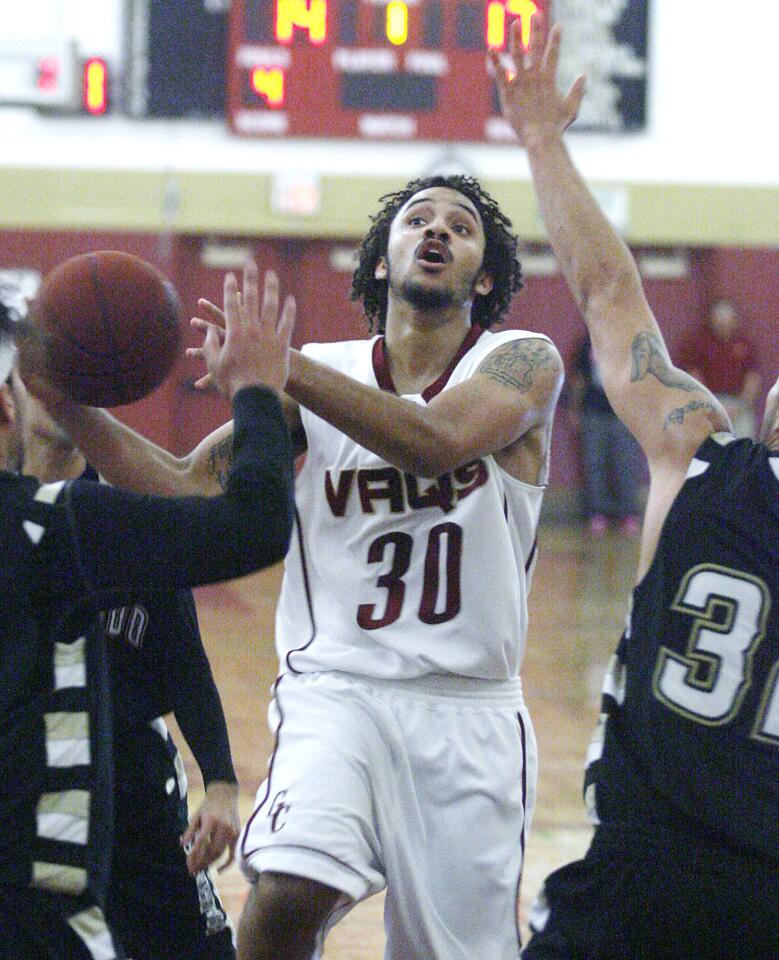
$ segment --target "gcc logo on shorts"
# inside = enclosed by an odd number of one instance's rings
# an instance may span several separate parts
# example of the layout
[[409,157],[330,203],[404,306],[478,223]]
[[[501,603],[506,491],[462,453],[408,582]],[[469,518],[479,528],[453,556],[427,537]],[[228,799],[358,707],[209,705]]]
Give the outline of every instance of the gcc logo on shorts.
[[271,822],[271,829],[273,833],[279,832],[286,824],[286,819],[290,806],[284,802],[287,792],[285,789],[276,794],[272,802],[268,815]]

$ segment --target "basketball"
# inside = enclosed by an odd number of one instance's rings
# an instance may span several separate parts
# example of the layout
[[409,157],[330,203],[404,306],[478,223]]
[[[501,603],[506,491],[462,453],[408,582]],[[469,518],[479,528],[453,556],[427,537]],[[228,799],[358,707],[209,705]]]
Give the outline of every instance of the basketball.
[[114,251],[97,251],[73,257],[60,264],[46,276],[30,309],[30,320],[35,330],[43,335],[46,375],[54,386],[73,401],[91,406],[112,407],[130,403],[147,395],[165,379],[179,355],[180,342],[179,301],[173,285],[151,264],[131,254]]

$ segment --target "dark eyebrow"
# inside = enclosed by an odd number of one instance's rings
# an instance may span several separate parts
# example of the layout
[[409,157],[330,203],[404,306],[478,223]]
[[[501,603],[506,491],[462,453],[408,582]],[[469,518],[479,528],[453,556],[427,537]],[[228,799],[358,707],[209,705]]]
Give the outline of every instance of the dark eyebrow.
[[[469,214],[476,223],[480,222],[478,215],[469,207],[462,203],[453,200],[454,204]],[[426,197],[420,198],[411,201],[407,204],[406,209],[407,210],[416,205],[422,203],[433,203],[433,199]]]

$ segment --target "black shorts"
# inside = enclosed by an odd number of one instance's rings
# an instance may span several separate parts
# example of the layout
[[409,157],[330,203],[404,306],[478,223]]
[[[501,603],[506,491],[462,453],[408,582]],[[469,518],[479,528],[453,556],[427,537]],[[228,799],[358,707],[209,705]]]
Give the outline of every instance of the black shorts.
[[194,877],[189,874],[179,839],[188,822],[186,796],[182,794],[174,761],[176,750],[171,739],[165,741],[155,729],[143,727],[123,736],[117,753],[113,868],[108,893],[106,914],[132,960],[234,960],[233,931],[207,870]]
[[106,924],[102,911],[89,899],[63,896],[11,885],[0,885],[0,960],[93,960],[96,955],[107,957],[113,953],[117,960],[124,960],[125,955]]
[[634,833],[630,841],[614,836],[607,838],[597,833],[585,858],[550,874],[530,914],[531,937],[521,960],[766,960],[779,957],[779,865],[739,855],[727,850],[654,832],[638,841]]

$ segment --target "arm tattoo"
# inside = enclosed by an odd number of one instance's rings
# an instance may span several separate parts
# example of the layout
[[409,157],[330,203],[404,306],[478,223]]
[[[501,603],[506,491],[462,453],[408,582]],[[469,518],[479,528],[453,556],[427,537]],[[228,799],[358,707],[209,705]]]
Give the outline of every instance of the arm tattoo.
[[216,478],[222,489],[226,489],[228,476],[234,464],[233,445],[233,434],[213,446],[209,452],[207,463],[207,471],[209,475]]
[[635,337],[632,344],[632,359],[631,382],[643,380],[648,374],[652,374],[665,386],[691,392],[702,389],[700,384],[687,374],[673,368],[662,340],[660,336],[653,332],[642,332]]
[[540,343],[536,340],[525,339],[513,341],[491,354],[479,368],[479,372],[502,384],[516,388],[521,393],[528,393],[534,385],[537,372],[544,370],[551,370],[556,373],[560,368],[560,363],[555,353],[546,342]]
[[684,406],[676,408],[666,416],[664,424],[664,429],[668,429],[671,425],[678,425],[682,424],[687,413],[693,412],[699,410],[707,410],[711,412],[715,412],[715,406],[710,402],[703,400],[693,400]]

